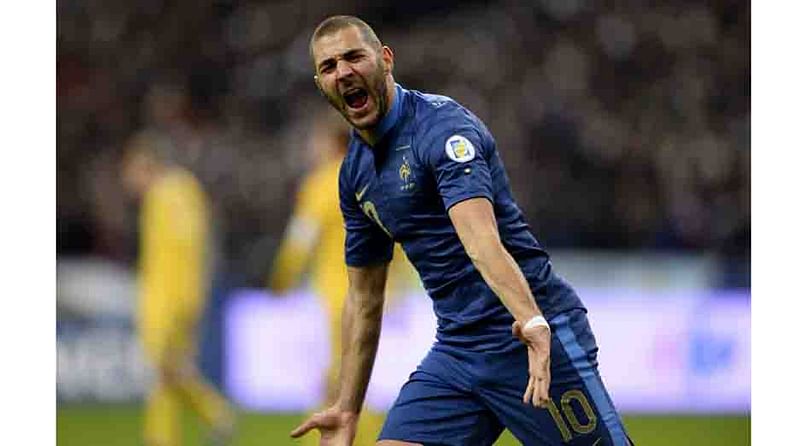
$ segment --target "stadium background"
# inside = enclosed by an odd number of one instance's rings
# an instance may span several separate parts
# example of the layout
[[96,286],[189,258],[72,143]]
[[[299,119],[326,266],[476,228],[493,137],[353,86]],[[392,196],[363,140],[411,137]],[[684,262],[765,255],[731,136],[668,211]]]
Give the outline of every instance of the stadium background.
[[[312,302],[301,293],[284,307],[262,298],[254,314],[266,319],[235,320],[263,282],[292,206],[292,195],[305,167],[307,118],[324,105],[313,87],[306,40],[317,22],[331,13],[353,13],[367,20],[397,55],[396,78],[407,87],[450,95],[483,117],[498,141],[518,200],[539,239],[552,251],[557,266],[588,300],[602,348],[601,369],[610,380],[615,366],[638,371],[616,379],[639,385],[617,388],[631,404],[620,404],[638,444],[749,444],[750,80],[750,3],[715,1],[632,2],[611,6],[583,0],[473,2],[247,1],[57,1],[57,182],[58,440],[61,445],[138,445],[139,401],[148,376],[131,333],[137,208],[125,198],[118,180],[118,164],[124,142],[136,131],[154,126],[171,132],[183,162],[197,173],[212,196],[216,219],[217,253],[213,292],[203,329],[201,364],[207,375],[244,406],[239,444],[291,444],[285,434],[314,396],[313,388],[295,399],[274,394],[264,377],[278,377],[288,362],[272,347],[288,343],[274,332],[244,333],[236,328],[292,313]],[[263,348],[256,366],[275,371],[252,376],[235,352]],[[404,302],[427,303],[410,287]],[[189,436],[199,441],[195,423],[188,421]],[[260,397],[255,401],[242,400],[242,394]],[[737,320],[736,332],[723,328]],[[684,398],[674,389],[690,389]]]

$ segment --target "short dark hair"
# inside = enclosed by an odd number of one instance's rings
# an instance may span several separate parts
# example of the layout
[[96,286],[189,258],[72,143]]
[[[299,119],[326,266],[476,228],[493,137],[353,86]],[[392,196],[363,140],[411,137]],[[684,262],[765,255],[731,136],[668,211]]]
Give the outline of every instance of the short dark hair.
[[309,43],[309,55],[314,61],[313,44],[322,37],[352,26],[357,28],[361,34],[363,40],[374,49],[379,52],[383,45],[370,25],[357,17],[345,15],[338,15],[325,18],[315,29]]

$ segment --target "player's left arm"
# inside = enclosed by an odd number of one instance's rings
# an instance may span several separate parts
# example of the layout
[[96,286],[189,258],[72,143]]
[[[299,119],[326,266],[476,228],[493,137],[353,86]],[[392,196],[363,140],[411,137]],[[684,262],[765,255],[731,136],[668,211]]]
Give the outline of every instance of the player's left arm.
[[532,400],[535,406],[545,407],[549,399],[550,369],[550,330],[546,325],[527,325],[527,322],[542,314],[535,301],[529,286],[517,263],[503,245],[500,239],[492,203],[487,198],[479,197],[464,200],[453,205],[447,212],[468,255],[486,282],[513,316],[516,320],[512,329],[513,333],[529,346],[529,383],[522,400],[527,403]]
[[492,204],[488,199],[480,197],[465,200],[455,204],[447,212],[469,257],[491,289],[495,292],[517,321],[524,324],[534,317],[543,315],[535,301],[527,281],[516,262],[503,245],[500,238]]
[[427,124],[429,128],[421,140],[427,148],[423,154],[423,159],[432,171],[445,208],[468,255],[485,280],[518,322],[525,324],[534,317],[542,315],[525,278],[520,269],[501,241],[493,207],[494,189],[491,168],[497,154],[490,135],[458,108],[445,106],[437,116]]

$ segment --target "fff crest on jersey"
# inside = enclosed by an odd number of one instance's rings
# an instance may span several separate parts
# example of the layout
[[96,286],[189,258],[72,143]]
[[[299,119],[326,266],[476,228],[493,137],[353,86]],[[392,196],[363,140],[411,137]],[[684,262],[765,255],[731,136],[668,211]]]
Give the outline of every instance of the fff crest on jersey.
[[445,142],[445,149],[449,158],[457,162],[462,163],[470,161],[475,158],[475,149],[471,142],[466,138],[460,135],[453,135]]
[[403,183],[401,186],[401,190],[404,191],[412,190],[415,186],[413,174],[410,164],[405,156],[403,156],[403,162],[400,167],[398,172],[401,179]]

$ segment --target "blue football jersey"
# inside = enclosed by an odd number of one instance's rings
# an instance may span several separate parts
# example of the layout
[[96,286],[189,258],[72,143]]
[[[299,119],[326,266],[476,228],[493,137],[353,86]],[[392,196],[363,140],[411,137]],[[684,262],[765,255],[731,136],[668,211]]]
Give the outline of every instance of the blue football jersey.
[[492,202],[502,243],[517,262],[528,279],[538,304],[546,316],[582,306],[572,289],[562,292],[552,285],[548,256],[534,237],[512,195],[507,175],[493,137],[482,121],[467,109],[448,97],[407,90],[397,84],[395,102],[378,126],[379,141],[371,148],[356,132],[352,132],[351,141],[340,171],[339,185],[340,201],[347,233],[345,251],[347,264],[355,267],[390,261],[394,242],[399,243],[418,272],[425,288],[434,301],[434,308],[439,319],[458,319],[456,326],[463,327],[474,321],[498,320],[507,336],[510,316],[496,296],[484,296],[471,305],[469,296],[457,297],[452,305],[436,305],[437,300],[445,301],[448,296],[464,294],[472,284],[482,279],[464,249],[447,212],[450,207],[466,199],[483,197]]

